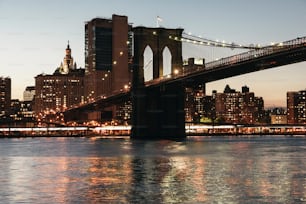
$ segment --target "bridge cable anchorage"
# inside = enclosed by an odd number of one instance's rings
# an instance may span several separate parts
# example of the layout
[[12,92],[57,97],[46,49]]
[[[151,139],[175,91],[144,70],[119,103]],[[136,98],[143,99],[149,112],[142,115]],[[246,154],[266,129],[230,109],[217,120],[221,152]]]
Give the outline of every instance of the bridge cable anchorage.
[[215,47],[221,47],[235,49],[233,48],[244,49],[250,49],[252,50],[264,48],[258,44],[250,44],[249,46],[235,43],[227,43],[223,41],[222,42],[218,41],[212,40],[205,38],[189,34],[188,34],[184,32],[182,38],[180,38],[176,36],[169,36],[169,39],[173,39],[173,40],[185,42],[199,45]]

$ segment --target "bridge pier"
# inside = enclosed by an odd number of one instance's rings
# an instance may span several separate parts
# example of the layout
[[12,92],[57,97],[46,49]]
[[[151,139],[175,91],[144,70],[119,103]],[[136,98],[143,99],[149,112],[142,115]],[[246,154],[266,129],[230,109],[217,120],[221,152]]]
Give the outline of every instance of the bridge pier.
[[132,123],[131,138],[136,139],[182,139],[186,137],[185,130],[185,114],[184,109],[185,93],[185,89],[180,83],[160,84],[156,86],[145,87],[144,78],[144,51],[148,46],[153,53],[152,66],[153,64],[153,79],[157,79],[163,76],[164,67],[163,66],[163,53],[167,47],[171,54],[171,74],[182,71],[182,42],[174,39],[181,39],[183,29],[150,28],[142,27],[133,28],[134,38],[133,74],[132,87],[132,106],[133,111],[132,116]]
[[133,112],[132,125],[131,138],[134,139],[174,139],[174,140],[186,138],[185,127],[185,114],[184,109],[185,91],[183,86],[171,85],[156,87],[148,90],[142,89],[135,90],[132,97],[133,99]]

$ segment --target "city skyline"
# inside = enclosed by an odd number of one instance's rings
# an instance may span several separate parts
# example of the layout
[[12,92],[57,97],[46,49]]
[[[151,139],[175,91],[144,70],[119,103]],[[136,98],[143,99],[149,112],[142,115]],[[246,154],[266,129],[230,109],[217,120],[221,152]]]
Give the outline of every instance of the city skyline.
[[[51,74],[61,63],[66,45],[69,39],[73,56],[78,66],[84,68],[84,23],[98,16],[102,16],[106,18],[111,18],[112,14],[126,15],[129,22],[136,26],[142,25],[155,28],[158,15],[163,20],[159,22],[160,26],[174,28],[180,27],[193,34],[216,40],[246,44],[256,43],[264,45],[273,42],[281,42],[306,35],[306,27],[302,25],[306,20],[306,15],[304,11],[306,7],[306,2],[298,0],[288,2],[283,0],[247,2],[236,0],[230,3],[226,1],[189,1],[185,4],[174,1],[164,1],[144,2],[139,0],[131,2],[125,1],[116,1],[109,4],[105,1],[88,1],[76,4],[72,1],[59,2],[61,1],[44,2],[33,0],[25,2],[21,1],[5,1],[0,1],[0,21],[3,29],[0,33],[0,68],[0,76],[9,76],[12,81],[12,98],[21,99],[26,86],[35,85],[34,77],[42,73]],[[222,93],[226,83],[236,89],[246,84],[256,95],[264,98],[265,106],[286,106],[286,91],[299,91],[306,89],[305,78],[306,62],[286,66],[226,79],[207,84],[206,94],[210,96],[212,89]],[[235,54],[236,50],[217,49],[183,44],[183,59],[190,57],[203,57],[208,60]]]

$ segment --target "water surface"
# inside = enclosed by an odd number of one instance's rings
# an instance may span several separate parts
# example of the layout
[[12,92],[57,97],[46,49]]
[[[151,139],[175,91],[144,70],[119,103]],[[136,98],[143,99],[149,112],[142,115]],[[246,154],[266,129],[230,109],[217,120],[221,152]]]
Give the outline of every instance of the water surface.
[[0,203],[306,203],[306,138],[304,137],[266,136],[268,137],[193,137],[181,142],[164,140],[158,141],[136,141],[127,139],[73,138],[24,138],[0,139]]

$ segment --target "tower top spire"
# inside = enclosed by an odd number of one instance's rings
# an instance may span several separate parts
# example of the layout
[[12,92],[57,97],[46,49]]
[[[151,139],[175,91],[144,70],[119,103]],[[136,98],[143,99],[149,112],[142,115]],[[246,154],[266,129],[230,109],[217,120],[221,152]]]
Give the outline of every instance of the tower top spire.
[[69,41],[68,39],[67,49],[70,49]]

